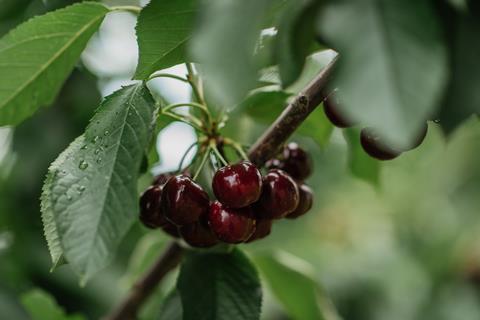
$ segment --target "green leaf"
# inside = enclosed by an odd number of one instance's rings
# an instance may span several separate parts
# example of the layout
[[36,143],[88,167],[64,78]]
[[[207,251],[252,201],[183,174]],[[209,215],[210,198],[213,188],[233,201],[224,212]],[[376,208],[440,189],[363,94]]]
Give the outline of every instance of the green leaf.
[[254,54],[255,49],[262,27],[262,22],[268,12],[270,0],[251,0],[235,1],[213,0],[206,3],[203,12],[201,12],[198,30],[193,39],[191,50],[193,58],[202,64],[202,68],[206,81],[208,92],[217,103],[226,107],[231,107],[241,101],[247,93],[256,83],[258,67],[258,62]]
[[326,116],[323,110],[323,104],[315,109],[302,124],[298,129],[298,133],[305,136],[310,137],[321,147],[324,147],[328,145],[334,127],[333,126]]
[[[287,99],[290,95],[283,91],[257,91],[249,96],[246,100],[241,103],[239,107],[234,111],[239,112],[244,112],[255,120],[268,125],[270,124],[280,115],[287,103]],[[309,116],[299,128],[298,133],[305,136],[310,137],[321,147],[323,147],[327,145],[333,129],[333,127],[326,117],[323,111],[323,107],[319,105]]]
[[135,76],[136,79],[146,79],[154,72],[158,70],[167,68],[187,61],[186,50],[189,41],[192,35],[197,8],[197,0],[152,0],[140,13],[136,29],[139,49],[139,60],[137,70]]
[[0,40],[0,125],[15,125],[31,115],[40,107],[51,104],[69,74],[77,62],[87,42],[100,25],[108,9],[101,4],[84,2],[34,18],[22,24]]
[[[44,217],[53,218],[56,228],[51,228],[51,221],[46,227],[46,236],[49,241],[58,244],[59,239],[66,259],[74,270],[86,280],[109,262],[122,238],[135,220],[137,213],[137,180],[141,164],[152,133],[156,109],[154,101],[145,85],[141,83],[121,89],[105,99],[91,121],[84,134],[76,139],[57,159],[50,167],[43,190],[42,205]],[[55,229],[53,233],[48,232]]]
[[76,314],[71,315],[67,315],[63,309],[59,306],[51,295],[44,291],[40,289],[34,289],[22,295],[21,302],[28,312],[32,320],[46,320],[44,319],[53,320],[82,320],[86,319],[84,316]]
[[306,57],[311,52],[310,47],[313,47],[314,35],[314,23],[317,15],[320,2],[312,0],[290,0],[283,13],[278,29],[276,48],[276,59],[278,63],[283,87],[291,85],[300,75],[304,66]]
[[360,142],[360,130],[357,128],[348,128],[343,130],[344,137],[348,145],[348,166],[352,174],[356,177],[370,183],[375,186],[379,185],[380,168],[381,168],[379,161],[369,156],[363,149]]
[[170,293],[165,299],[160,310],[159,316],[156,318],[159,320],[183,320],[183,313],[181,297],[178,290],[174,289]]
[[[480,43],[477,38],[480,33],[480,21],[478,17],[463,15],[459,15],[453,40],[453,46],[452,73],[448,87],[445,93],[445,97],[440,114],[440,121],[442,128],[449,132],[453,131],[457,126],[474,113],[480,114],[480,92],[478,89],[478,83],[480,83],[480,65],[477,60],[480,56]],[[447,23],[453,23],[450,19]]]
[[256,256],[254,260],[273,293],[285,309],[290,318],[300,320],[322,320],[337,319],[337,315],[319,285],[315,282],[312,267],[306,262],[289,254],[282,252],[278,252],[272,255],[262,255]]
[[262,294],[257,272],[254,267],[243,253],[236,249],[229,253],[204,253],[190,252],[182,265],[177,285],[184,308],[183,320],[254,320],[260,317]]
[[439,21],[431,1],[406,0],[402,1],[378,0],[347,0],[331,5],[325,9],[319,19],[321,31],[329,43],[340,52],[340,58],[337,65],[334,85],[340,89],[342,100],[345,105],[345,110],[351,118],[367,126],[376,127],[387,140],[400,147],[404,146],[414,139],[416,134],[438,105],[439,99],[445,87],[447,72],[447,53]]
[[[58,266],[66,262],[64,258],[63,251],[55,222],[52,200],[53,198],[50,192],[50,186],[52,185],[54,176],[48,173],[42,188],[41,201],[41,215],[45,236],[52,261],[52,271]],[[66,153],[61,153],[55,162],[61,163],[65,162]],[[52,167],[56,164],[53,162]]]

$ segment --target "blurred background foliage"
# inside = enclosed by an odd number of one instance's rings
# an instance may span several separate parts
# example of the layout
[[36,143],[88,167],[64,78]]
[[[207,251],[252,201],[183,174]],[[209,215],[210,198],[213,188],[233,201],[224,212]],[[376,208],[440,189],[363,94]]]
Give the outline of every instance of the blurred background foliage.
[[[306,125],[301,129],[312,138],[299,135],[293,137],[310,151],[315,162],[315,174],[309,181],[316,194],[314,211],[300,220],[276,222],[271,236],[260,242],[242,246],[260,268],[266,289],[263,310],[263,319],[315,319],[315,304],[304,304],[307,293],[284,297],[274,293],[290,291],[293,283],[304,283],[301,290],[314,291],[319,307],[331,311],[331,316],[357,320],[410,319],[461,320],[480,319],[480,167],[480,127],[477,118],[470,118],[447,138],[437,123],[431,121],[427,138],[421,147],[392,161],[379,164],[368,158],[356,157],[354,166],[344,137],[355,133],[341,131],[327,125],[321,112],[316,115],[325,128]],[[101,98],[130,80],[135,67],[136,47],[133,31],[134,16],[119,12],[109,16],[83,56],[83,60],[64,86],[54,106],[42,110],[16,128],[0,128],[0,319],[28,319],[36,317],[30,311],[41,305],[55,310],[55,301],[69,314],[80,313],[91,319],[98,318],[123,296],[129,286],[154,261],[168,239],[160,232],[150,231],[136,224],[124,241],[113,264],[82,288],[67,265],[50,274],[50,260],[42,229],[38,199],[48,165],[77,136],[81,134]],[[0,35],[31,16],[74,2],[58,0],[0,0]],[[252,143],[282,105],[264,106],[271,111],[257,114],[245,103],[225,129],[225,133],[246,143]],[[193,139],[191,131],[176,123],[166,130],[176,146],[161,142],[168,140],[160,134],[158,148],[162,162],[157,171],[168,169],[168,163],[175,163]],[[159,312],[161,303],[177,276],[172,273],[141,313],[143,319],[154,319]],[[184,100],[190,94],[186,88],[176,86],[167,80],[156,80],[152,87],[170,100]],[[302,78],[287,91],[295,94],[312,75],[313,65],[307,65]],[[265,101],[283,101],[285,96],[269,93],[266,100],[260,95],[253,101],[257,105]],[[353,175],[349,167],[372,168],[366,176]],[[277,265],[278,261],[294,266],[300,272],[294,273]],[[53,311],[51,319],[68,319],[64,312]],[[323,57],[317,57],[318,65],[324,65]],[[108,61],[108,67],[97,61]],[[123,1],[130,5],[136,1]]]

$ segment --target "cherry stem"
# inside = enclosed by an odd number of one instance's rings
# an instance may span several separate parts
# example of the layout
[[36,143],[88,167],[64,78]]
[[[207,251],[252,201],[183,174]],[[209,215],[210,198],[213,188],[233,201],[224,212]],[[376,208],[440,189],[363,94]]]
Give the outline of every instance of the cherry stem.
[[206,131],[203,127],[202,122],[197,118],[192,115],[185,116],[172,112],[163,112],[161,113],[172,118],[190,125],[199,131],[206,133]]
[[248,156],[245,151],[244,151],[242,146],[238,143],[228,138],[225,138],[224,141],[225,144],[232,146],[239,156],[245,160],[249,160]]
[[225,167],[226,165],[227,167],[228,163],[223,157],[219,151],[214,140],[211,140],[210,145],[210,150],[211,148],[216,156]]
[[[183,164],[187,156],[194,147],[198,145],[199,142],[195,142],[189,146],[183,155],[180,161],[179,166],[177,172],[181,172],[183,168]],[[195,156],[194,157],[195,159]]]
[[205,115],[206,115],[209,126],[211,126],[212,121],[210,113],[206,106],[195,102],[192,102],[188,103],[180,103],[169,105],[163,109],[163,112],[167,112],[173,109],[180,107],[191,107],[200,109]]
[[172,74],[166,73],[159,73],[155,74],[155,73],[151,75],[147,80],[148,81],[158,78],[170,78],[175,79],[186,83],[190,82],[186,78]]
[[[295,98],[285,109],[277,119],[265,132],[250,149],[248,153],[250,159],[256,166],[261,167],[269,159],[275,155],[277,150],[287,141],[290,136],[303,122],[314,109],[325,99],[325,95],[327,84],[336,61],[335,59],[319,73]],[[134,318],[141,307],[152,293],[154,288],[159,284],[167,272],[173,269],[178,265],[185,250],[172,241],[165,252],[161,255],[150,270],[138,282],[134,284],[131,291],[124,301],[108,316],[104,319],[111,320],[118,320]]]
[[112,11],[124,11],[132,13],[137,15],[141,12],[142,8],[138,6],[126,5],[124,6],[114,6],[109,8],[111,12]]
[[208,146],[205,151],[202,158],[201,162],[195,173],[193,177],[194,182],[195,181],[203,168],[209,156],[210,152],[210,146]]
[[200,104],[205,105],[205,101],[201,92],[199,89],[199,87],[196,82],[197,82],[197,78],[193,69],[193,67],[192,63],[186,63],[186,67],[188,72],[187,79],[187,80],[192,88],[194,94],[196,98]]

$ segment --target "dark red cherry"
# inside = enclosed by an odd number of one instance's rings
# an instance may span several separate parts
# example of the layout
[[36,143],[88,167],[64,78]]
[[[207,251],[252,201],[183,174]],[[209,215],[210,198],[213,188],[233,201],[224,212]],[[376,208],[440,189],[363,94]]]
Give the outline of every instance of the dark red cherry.
[[251,242],[253,241],[262,239],[268,236],[271,232],[272,227],[273,223],[273,220],[265,219],[258,219],[256,225],[256,230],[248,240],[247,242]]
[[360,141],[361,139],[361,144],[365,152],[370,155],[370,156],[379,160],[390,160],[395,158],[399,156],[401,152],[389,146],[387,142],[378,133],[376,129],[368,127],[361,130]]
[[142,223],[146,226],[150,228],[158,228],[162,226],[165,222],[165,218],[162,211],[161,206],[162,186],[152,185],[145,190],[141,196],[139,201],[140,207],[140,219]]
[[310,210],[313,204],[313,193],[310,187],[309,188],[306,184],[302,184],[298,186],[299,192],[299,203],[296,209],[285,217],[289,219],[294,219],[305,214],[306,213]]
[[201,219],[194,223],[183,226],[179,228],[179,232],[182,237],[187,243],[193,247],[197,247],[204,248],[211,247],[219,242],[215,235],[211,230],[206,219]]
[[189,177],[182,175],[171,177],[164,187],[162,197],[162,207],[166,218],[171,222],[178,226],[180,226],[193,223],[199,220],[200,217],[207,214],[209,206],[209,201],[208,194],[203,190],[201,186],[197,184]]
[[295,210],[297,208],[299,201],[299,193],[297,185],[293,179],[284,171],[277,169],[271,169],[263,178],[263,183],[262,194],[259,200],[255,205],[255,210],[258,217],[262,219],[279,219],[284,217]]
[[162,231],[173,237],[179,238],[180,236],[179,231],[177,226],[165,219],[165,223],[160,227]]
[[284,147],[283,152],[283,163],[282,170],[286,171],[290,176],[296,180],[303,181],[311,174],[313,165],[310,157],[306,151],[300,147],[294,141]]
[[255,202],[259,199],[261,193],[262,179],[260,172],[255,165],[248,161],[242,161],[233,165],[228,165],[219,169],[213,177],[212,186],[214,193],[218,200],[223,204],[231,208],[240,208],[245,207]]
[[227,207],[218,201],[211,203],[208,217],[210,228],[221,241],[228,243],[240,243],[248,240],[255,231],[256,221],[254,218],[253,213],[250,207],[246,207],[237,209]]
[[342,128],[346,128],[354,126],[355,122],[348,118],[341,109],[338,97],[335,93],[331,93],[324,101],[324,113],[331,123],[337,127]]

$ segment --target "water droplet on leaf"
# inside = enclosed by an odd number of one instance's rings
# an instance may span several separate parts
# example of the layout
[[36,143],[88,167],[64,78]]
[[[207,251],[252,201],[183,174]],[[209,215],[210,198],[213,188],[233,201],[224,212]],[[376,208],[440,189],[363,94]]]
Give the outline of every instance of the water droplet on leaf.
[[82,170],[83,170],[87,169],[88,165],[88,164],[85,160],[81,160],[83,161],[80,161],[79,165],[79,169]]

